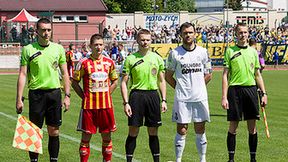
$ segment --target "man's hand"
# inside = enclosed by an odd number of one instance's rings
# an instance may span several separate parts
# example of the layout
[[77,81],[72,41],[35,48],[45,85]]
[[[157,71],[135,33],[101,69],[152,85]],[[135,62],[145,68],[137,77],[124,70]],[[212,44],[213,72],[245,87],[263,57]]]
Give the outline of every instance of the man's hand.
[[261,106],[264,107],[267,105],[267,100],[268,102],[267,97],[267,95],[263,94],[265,95],[262,95],[261,100]]
[[131,117],[132,116],[132,112],[131,108],[129,104],[125,104],[124,107],[124,111],[126,115],[126,116]]
[[62,107],[66,108],[64,109],[64,113],[65,112],[69,110],[70,104],[70,97],[66,96],[64,97],[66,98],[64,98]]
[[222,98],[222,100],[221,104],[222,108],[227,110],[228,108],[229,110],[229,104],[227,98]]
[[23,110],[24,105],[22,100],[17,100],[16,103],[16,112],[17,114],[21,114]]
[[167,103],[166,102],[162,102],[161,109],[164,114],[166,112],[168,108],[167,107]]

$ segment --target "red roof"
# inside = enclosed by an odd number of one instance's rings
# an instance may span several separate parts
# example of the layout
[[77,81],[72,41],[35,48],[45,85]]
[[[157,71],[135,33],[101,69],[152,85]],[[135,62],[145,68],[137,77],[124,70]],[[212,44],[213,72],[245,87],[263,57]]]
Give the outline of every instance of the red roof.
[[9,21],[16,22],[34,22],[38,21],[38,18],[33,16],[29,13],[23,8],[18,14],[19,15],[17,15],[11,19],[7,20],[9,23]]
[[0,7],[0,11],[19,11],[23,8],[24,8],[29,11],[103,11],[107,11],[107,8],[103,0],[1,0]]

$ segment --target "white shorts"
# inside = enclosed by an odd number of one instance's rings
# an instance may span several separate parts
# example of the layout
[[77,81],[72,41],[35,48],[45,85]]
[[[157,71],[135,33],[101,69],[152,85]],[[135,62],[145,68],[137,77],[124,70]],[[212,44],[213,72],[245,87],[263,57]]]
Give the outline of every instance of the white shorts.
[[209,109],[208,100],[203,100],[205,101],[193,102],[189,102],[175,101],[174,103],[172,117],[172,121],[175,122],[183,124],[194,122],[202,122],[206,121],[210,122],[210,116]]
[[111,57],[112,60],[115,61],[117,60],[117,54],[112,54]]

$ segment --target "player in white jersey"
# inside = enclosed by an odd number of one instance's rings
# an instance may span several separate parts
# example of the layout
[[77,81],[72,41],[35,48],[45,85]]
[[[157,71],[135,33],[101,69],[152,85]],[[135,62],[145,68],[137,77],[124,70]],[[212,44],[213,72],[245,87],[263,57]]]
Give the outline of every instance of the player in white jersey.
[[[195,27],[190,23],[187,22],[182,24],[180,28],[181,36],[183,41],[183,45],[176,48],[177,49],[172,50],[169,56],[167,64],[167,69],[165,77],[169,85],[175,89],[175,96],[173,109],[172,120],[177,123],[177,133],[175,139],[176,162],[180,162],[181,160],[185,145],[185,140],[188,128],[188,124],[192,122],[194,123],[194,128],[196,135],[196,144],[200,159],[200,162],[206,162],[206,155],[207,141],[205,133],[205,122],[210,120],[206,84],[211,80],[212,74],[211,62],[206,49],[195,44]],[[173,76],[175,72],[175,79]]]

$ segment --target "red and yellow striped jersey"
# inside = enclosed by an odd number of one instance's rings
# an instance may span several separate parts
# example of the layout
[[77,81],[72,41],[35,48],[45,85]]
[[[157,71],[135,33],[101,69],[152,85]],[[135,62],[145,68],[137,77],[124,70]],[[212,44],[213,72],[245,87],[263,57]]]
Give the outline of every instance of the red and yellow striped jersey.
[[66,54],[67,70],[68,68],[69,76],[72,77],[73,75],[74,67],[73,56],[74,58],[73,54],[74,55],[72,51],[67,51]]
[[110,94],[110,89],[111,81],[118,79],[118,75],[117,75],[114,62],[109,58],[102,55],[99,59],[95,59],[90,54],[90,58],[85,58],[79,61],[79,62],[76,67],[73,78],[74,80],[79,81],[83,78],[83,87],[84,97],[82,101],[82,108],[85,109],[101,109],[112,108],[112,98]]

